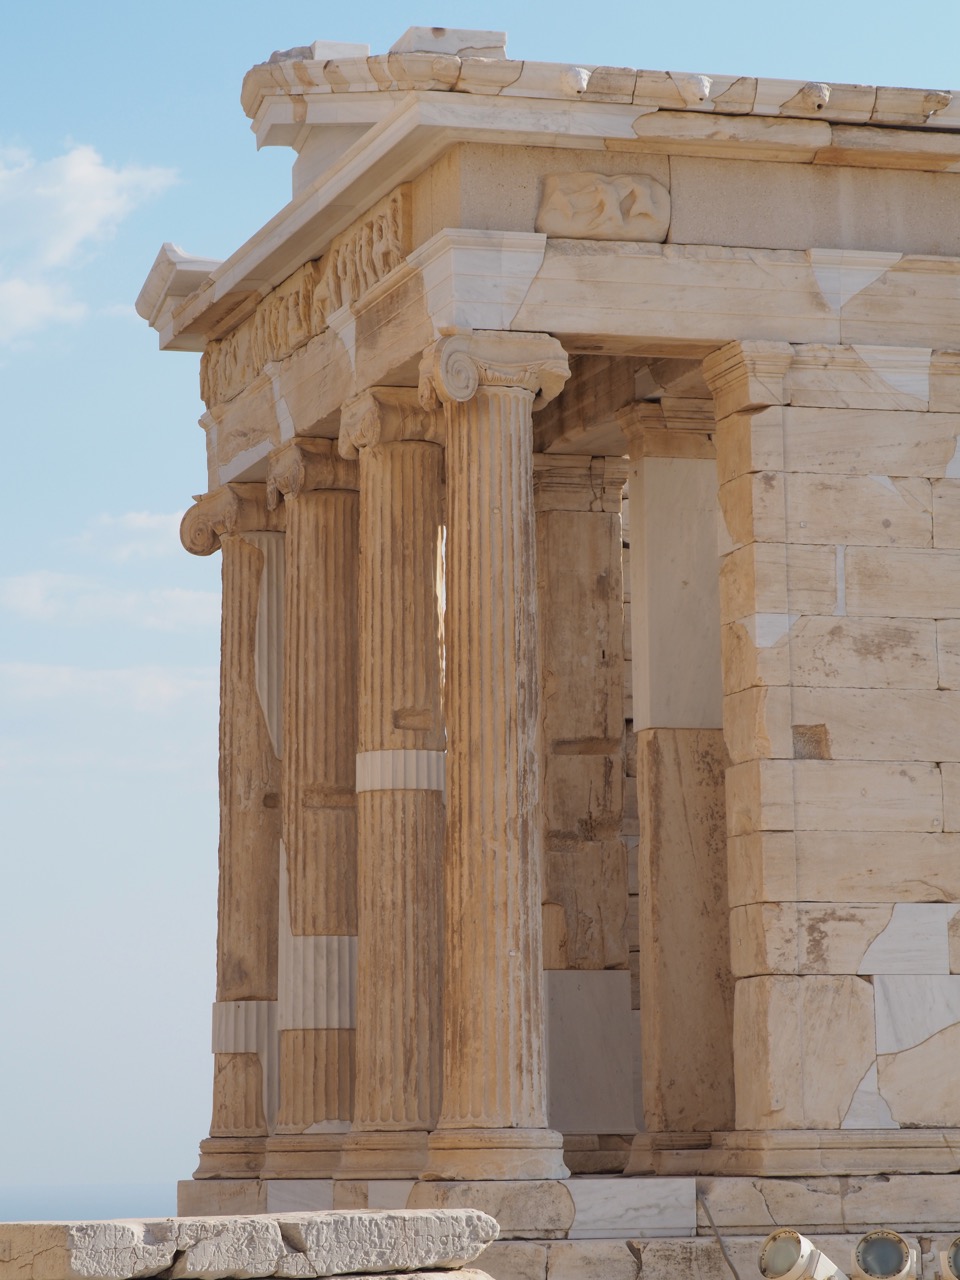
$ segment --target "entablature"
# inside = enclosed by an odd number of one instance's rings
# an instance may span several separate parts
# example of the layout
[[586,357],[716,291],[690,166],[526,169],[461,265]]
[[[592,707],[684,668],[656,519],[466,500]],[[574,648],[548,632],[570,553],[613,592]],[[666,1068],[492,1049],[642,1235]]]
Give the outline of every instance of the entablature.
[[[501,180],[520,187],[518,198],[493,207],[465,183],[444,220],[417,215],[411,248],[424,245],[443,226],[557,234],[557,221],[544,218],[538,195],[542,184],[567,172],[647,186],[656,217],[643,207],[623,239],[807,249],[812,243],[846,249],[852,223],[841,212],[851,204],[869,203],[872,219],[855,248],[886,248],[892,226],[911,225],[911,252],[960,252],[960,231],[936,203],[957,204],[955,189],[909,188],[886,179],[881,192],[845,175],[865,170],[912,171],[917,178],[960,173],[960,95],[948,92],[673,73],[508,60],[499,33],[413,28],[385,55],[368,57],[363,46],[310,46],[281,53],[247,73],[242,99],[261,144],[288,144],[298,149],[294,199],[222,264],[163,250],[138,299],[139,312],[158,330],[162,347],[198,351],[243,323],[264,299],[306,264],[319,260],[358,219],[402,185],[415,182],[459,145],[479,161],[481,189],[489,187],[489,151],[509,146],[512,157]],[[703,225],[704,190],[716,191],[718,174],[711,171],[698,186],[688,165],[715,162],[776,164],[753,180],[783,213],[784,228],[749,216],[742,241],[729,217],[720,219],[715,241]],[[830,222],[829,203],[841,208],[829,235],[814,237],[807,228],[816,215]],[[779,170],[799,167],[830,176],[793,185]],[[753,205],[748,172],[731,171],[731,181],[750,197],[737,205]],[[617,239],[618,227],[593,228],[594,238]],[[725,201],[707,199],[711,218]],[[518,224],[505,206],[522,208]]]

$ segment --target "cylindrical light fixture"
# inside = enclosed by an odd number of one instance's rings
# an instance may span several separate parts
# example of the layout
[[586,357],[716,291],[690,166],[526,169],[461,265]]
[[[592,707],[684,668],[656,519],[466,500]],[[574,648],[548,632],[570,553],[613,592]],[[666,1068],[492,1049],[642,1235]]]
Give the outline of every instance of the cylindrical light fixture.
[[770,1234],[761,1246],[758,1257],[758,1266],[765,1280],[847,1280],[845,1274],[821,1251],[802,1235],[790,1228],[781,1228]]
[[882,1229],[867,1233],[863,1236],[854,1250],[853,1263],[853,1274],[856,1280],[914,1280],[917,1275],[917,1254],[902,1236],[890,1229]]
[[941,1280],[960,1280],[960,1235],[949,1244],[948,1248],[939,1252]]

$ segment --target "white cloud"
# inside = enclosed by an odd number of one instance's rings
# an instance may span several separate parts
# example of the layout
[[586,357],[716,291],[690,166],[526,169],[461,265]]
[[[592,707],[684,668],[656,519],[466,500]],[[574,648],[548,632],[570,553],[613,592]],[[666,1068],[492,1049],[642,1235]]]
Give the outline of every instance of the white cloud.
[[119,622],[154,630],[183,631],[218,626],[220,603],[217,592],[177,588],[124,589],[82,575],[38,570],[0,579],[0,607],[27,621],[83,625]]
[[179,537],[179,527],[183,513],[126,512],[118,515],[102,514],[89,521],[86,528],[81,534],[66,540],[69,546],[117,563],[154,559],[173,555],[182,556],[182,548]]
[[21,278],[0,279],[0,343],[6,343],[17,337],[43,328],[51,323],[77,321],[86,314],[86,307],[75,299],[65,286],[40,280],[32,282]]
[[10,662],[0,664],[0,698],[11,704],[75,700],[142,712],[165,712],[185,703],[207,702],[217,697],[218,677],[216,668],[188,668],[152,666],[106,669],[92,669],[77,666]]
[[5,230],[0,245],[0,342],[8,342],[56,322],[75,321],[87,313],[84,304],[73,295],[62,271],[77,266],[94,245],[112,237],[120,223],[144,202],[160,194],[177,179],[173,170],[150,166],[109,166],[93,146],[74,145],[61,155],[43,161],[22,150],[0,150],[0,222]]

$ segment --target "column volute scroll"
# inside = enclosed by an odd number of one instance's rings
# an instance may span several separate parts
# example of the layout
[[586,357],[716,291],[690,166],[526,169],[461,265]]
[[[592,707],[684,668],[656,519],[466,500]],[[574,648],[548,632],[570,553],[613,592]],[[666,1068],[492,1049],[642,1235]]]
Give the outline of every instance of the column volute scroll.
[[255,482],[228,483],[209,493],[195,497],[194,505],[185,512],[180,524],[180,538],[185,549],[193,555],[209,556],[221,547],[221,536],[264,531],[282,532],[284,527],[284,515],[282,511],[269,508],[264,484]]

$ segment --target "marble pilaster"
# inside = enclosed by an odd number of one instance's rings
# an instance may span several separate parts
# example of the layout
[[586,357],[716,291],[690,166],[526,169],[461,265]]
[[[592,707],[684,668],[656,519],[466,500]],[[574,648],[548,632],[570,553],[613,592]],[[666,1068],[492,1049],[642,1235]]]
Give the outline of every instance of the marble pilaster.
[[[544,863],[543,927],[550,1122],[582,1146],[586,1135],[631,1134],[635,1129],[632,1089],[632,1025],[626,929],[628,896],[626,847],[622,836],[624,781],[624,624],[622,566],[621,494],[628,467],[620,457],[541,453],[534,456],[534,496],[536,513]],[[584,1025],[584,1010],[604,1010],[589,1034],[572,1033],[571,1027]]]
[[415,388],[376,387],[343,406],[339,452],[346,458],[359,458],[360,512],[358,815],[358,916],[356,1086],[353,1126],[344,1148],[340,1172],[343,1177],[415,1177],[424,1167],[428,1134],[436,1122],[440,1091],[442,857],[444,825],[444,732],[442,698],[442,622],[439,596],[442,582],[443,480],[442,418],[421,409]]
[[[719,493],[729,543],[720,574],[724,651],[724,729],[733,764],[727,771],[728,852],[732,886],[731,939],[735,978],[734,1045],[737,1131],[723,1140],[723,1171],[782,1174],[823,1168],[827,1151],[843,1151],[844,1168],[880,1171],[939,1168],[930,1138],[950,1144],[960,1120],[950,1066],[960,1029],[955,1013],[945,1013],[936,1033],[909,1025],[934,986],[947,982],[950,901],[923,920],[921,939],[911,906],[895,900],[916,870],[912,844],[942,838],[949,829],[947,791],[955,738],[950,689],[917,690],[919,659],[905,659],[950,607],[942,590],[930,588],[940,566],[937,495],[954,497],[957,421],[935,406],[931,352],[907,347],[860,347],[743,342],[724,346],[703,363],[717,405]],[[824,879],[809,903],[809,848],[830,848],[833,866],[850,867],[863,832],[875,848],[901,850],[891,901],[864,909],[856,892]],[[896,1014],[883,1003],[887,989],[897,991]]]
[[643,1122],[626,1167],[628,1173],[663,1172],[660,1151],[703,1148],[712,1130],[730,1128],[733,1122],[732,1003],[727,919],[722,708],[719,629],[716,470],[712,440],[715,423],[711,402],[664,395],[665,403],[637,401],[617,413],[629,448],[631,610],[633,705],[641,837],[638,852],[638,926]]
[[570,372],[561,344],[546,335],[480,332],[443,338],[426,351],[421,367],[421,397],[427,408],[444,407],[447,437],[447,590],[446,595],[448,770],[447,850],[444,898],[444,1066],[441,1116],[429,1142],[428,1179],[556,1178],[564,1176],[560,1135],[547,1128],[543,1044],[540,864],[541,858],[535,536],[532,485],[532,413],[537,404],[558,394]]

